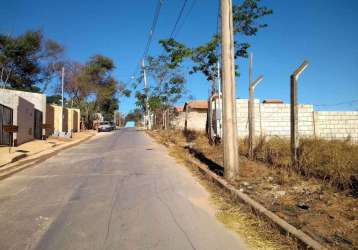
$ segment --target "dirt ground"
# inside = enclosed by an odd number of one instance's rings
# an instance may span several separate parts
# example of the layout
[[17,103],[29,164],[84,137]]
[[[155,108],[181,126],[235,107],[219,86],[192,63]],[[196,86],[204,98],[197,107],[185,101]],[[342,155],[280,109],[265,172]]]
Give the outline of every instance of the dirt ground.
[[[319,242],[331,249],[358,249],[358,199],[351,194],[350,190],[340,190],[326,182],[316,178],[308,178],[288,168],[277,168],[258,162],[248,160],[244,157],[240,157],[240,175],[237,181],[233,183],[237,188],[251,196],[251,197],[288,222],[306,233]],[[180,145],[180,149],[188,152],[188,147],[197,158],[206,163],[218,174],[222,174],[223,157],[222,154],[222,146],[215,146],[209,145],[205,136],[193,136],[176,131],[156,131],[155,134],[163,144],[170,145]]]

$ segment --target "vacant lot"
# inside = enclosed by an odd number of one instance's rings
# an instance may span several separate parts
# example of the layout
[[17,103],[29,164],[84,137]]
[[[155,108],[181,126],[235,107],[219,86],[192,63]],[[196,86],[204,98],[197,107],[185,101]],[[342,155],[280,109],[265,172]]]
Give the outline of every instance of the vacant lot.
[[[260,139],[255,150],[255,161],[246,160],[247,148],[245,141],[240,141],[240,175],[234,185],[291,224],[299,228],[321,243],[332,249],[358,249],[358,210],[357,187],[358,165],[358,146],[347,142],[316,140],[302,140],[300,146],[300,165],[297,169],[290,166],[290,155],[288,141],[276,138],[270,140]],[[210,165],[215,172],[222,175],[223,155],[221,145],[210,145],[205,135],[193,132],[167,131],[156,131],[157,138],[166,145],[179,145],[176,150],[189,151],[198,158]]]

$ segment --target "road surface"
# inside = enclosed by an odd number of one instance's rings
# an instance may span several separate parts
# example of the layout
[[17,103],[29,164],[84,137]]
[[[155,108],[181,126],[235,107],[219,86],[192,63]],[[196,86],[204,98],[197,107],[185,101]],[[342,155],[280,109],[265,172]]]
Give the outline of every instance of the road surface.
[[42,249],[68,250],[93,249],[181,249],[245,249],[245,245],[237,235],[216,220],[214,208],[210,205],[208,192],[201,186],[185,167],[179,164],[169,156],[165,148],[157,144],[142,131],[129,128],[111,133],[97,135],[94,139],[75,147],[64,151],[37,166],[27,169],[0,182],[0,249]]

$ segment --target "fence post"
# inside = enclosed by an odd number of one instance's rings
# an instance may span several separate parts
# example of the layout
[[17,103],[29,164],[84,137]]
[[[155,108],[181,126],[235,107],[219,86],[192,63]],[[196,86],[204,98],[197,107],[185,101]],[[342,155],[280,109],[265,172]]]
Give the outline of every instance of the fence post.
[[290,109],[291,131],[291,135],[290,133],[291,141],[291,162],[295,168],[298,164],[298,154],[297,156],[299,143],[298,132],[298,116],[297,95],[297,80],[302,72],[306,69],[308,65],[308,61],[305,60],[295,71],[290,77]]
[[255,80],[255,81],[250,84],[249,89],[249,103],[248,108],[249,128],[249,158],[252,159],[253,159],[253,150],[255,134],[255,119],[254,100],[254,91],[257,85],[263,80],[263,76],[262,75]]

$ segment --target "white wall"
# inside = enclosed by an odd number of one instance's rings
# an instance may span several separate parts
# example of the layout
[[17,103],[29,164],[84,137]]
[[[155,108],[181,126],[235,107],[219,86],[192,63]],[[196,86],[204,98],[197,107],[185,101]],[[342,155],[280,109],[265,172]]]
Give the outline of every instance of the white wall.
[[353,141],[358,142],[358,112],[356,111],[345,112],[343,111],[340,112],[336,111],[319,111],[315,113],[315,122],[316,126],[315,128],[317,136],[322,138],[329,139],[345,139],[349,138]]
[[[317,137],[327,139],[345,139],[350,138],[353,142],[358,142],[358,111],[341,112],[323,111],[314,111],[313,105],[303,104],[298,105],[298,131],[300,137]],[[254,103],[255,121],[255,136],[261,135],[270,137],[275,136],[286,137],[290,137],[290,104],[266,104],[262,103],[256,98]],[[237,122],[238,136],[243,138],[248,136],[248,99],[239,99],[236,101],[237,115]],[[201,113],[193,111],[188,114],[188,129],[205,131],[206,121],[206,111]],[[177,119],[176,124],[177,128],[181,129],[185,119],[183,118],[185,113],[182,113]]]
[[[19,132],[14,134],[14,139],[17,139],[17,143],[21,144],[28,141],[33,139],[34,113],[34,109],[41,111],[43,115],[43,124],[46,120],[46,96],[42,94],[29,92],[12,90],[4,89],[0,89],[0,103],[13,109],[13,124],[19,126]],[[45,132],[43,129],[43,136]],[[32,133],[32,135],[29,134]]]

